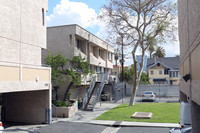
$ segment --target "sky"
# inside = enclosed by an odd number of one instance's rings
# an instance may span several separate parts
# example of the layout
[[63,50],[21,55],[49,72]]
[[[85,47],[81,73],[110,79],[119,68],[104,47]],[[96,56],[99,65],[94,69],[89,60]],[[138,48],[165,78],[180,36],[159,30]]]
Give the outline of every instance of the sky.
[[[106,32],[106,28],[100,23],[95,19],[99,14],[103,5],[104,4],[108,4],[109,0],[49,0],[48,3],[47,22],[47,26],[56,26],[60,25],[77,24],[89,31],[103,40],[106,40],[106,36],[105,38]],[[180,54],[179,45],[179,41],[171,43],[169,41],[166,46],[166,44],[160,45],[164,47],[166,53],[166,57],[173,57]],[[129,58],[125,60],[125,65],[129,65],[132,64],[132,60],[130,55]],[[176,33],[177,41],[178,39],[178,33]],[[139,50],[138,53],[139,55]]]

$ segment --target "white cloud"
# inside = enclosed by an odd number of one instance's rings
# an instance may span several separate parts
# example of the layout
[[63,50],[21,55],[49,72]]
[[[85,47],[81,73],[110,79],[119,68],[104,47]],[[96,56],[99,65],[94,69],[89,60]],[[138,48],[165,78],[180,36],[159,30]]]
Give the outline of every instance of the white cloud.
[[84,28],[88,28],[86,27],[92,26],[92,19],[97,17],[97,15],[94,9],[87,7],[89,6],[85,4],[80,2],[72,2],[68,0],[61,0],[60,4],[56,5],[52,14],[48,16],[47,17],[47,26],[68,25],[66,24],[77,24],[83,27]]

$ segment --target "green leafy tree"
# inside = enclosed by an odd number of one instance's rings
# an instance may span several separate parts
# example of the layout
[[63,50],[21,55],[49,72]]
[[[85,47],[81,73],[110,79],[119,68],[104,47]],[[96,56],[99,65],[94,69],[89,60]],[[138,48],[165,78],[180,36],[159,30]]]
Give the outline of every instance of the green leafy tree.
[[[132,83],[133,82],[134,68],[132,65],[130,69],[126,68],[124,70],[123,74],[124,76],[123,75],[124,81],[125,81],[129,83]],[[122,70],[119,75],[119,78],[121,82],[122,80]]]
[[47,56],[46,55],[44,61],[46,62],[44,63],[51,66],[52,74],[51,76],[52,84],[56,92],[56,100],[58,100],[57,92],[61,84],[62,85],[65,81],[66,83],[66,77],[68,77],[70,81],[70,82],[65,92],[63,101],[69,100],[70,92],[69,94],[70,87],[71,89],[73,85],[76,86],[80,85],[82,80],[84,76],[92,72],[89,71],[89,66],[87,61],[85,61],[85,59],[80,56],[82,55],[77,56],[73,56],[72,59],[68,59],[61,54],[63,53],[57,53],[59,54],[55,55],[49,52]]
[[68,60],[61,54],[63,53],[58,53],[57,55],[51,54],[53,53],[48,52],[48,56],[47,54],[44,59],[45,63],[46,64],[51,66],[51,77],[52,85],[56,93],[56,100],[58,100],[58,97],[57,92],[61,84],[62,85],[66,80],[66,79],[64,75],[62,75],[62,71],[63,71],[65,66],[68,64]]
[[149,84],[149,75],[146,73],[142,72],[141,77],[140,84]]
[[69,100],[69,95],[70,95],[69,91],[70,89],[73,85],[76,86],[80,85],[84,76],[89,74],[90,73],[89,69],[89,65],[87,61],[86,62],[84,57],[83,59],[80,54],[79,56],[73,56],[72,59],[68,59],[69,65],[70,63],[70,68],[68,69],[63,70],[62,73],[68,77],[69,77],[70,81],[70,82],[65,92],[64,96],[63,101]]

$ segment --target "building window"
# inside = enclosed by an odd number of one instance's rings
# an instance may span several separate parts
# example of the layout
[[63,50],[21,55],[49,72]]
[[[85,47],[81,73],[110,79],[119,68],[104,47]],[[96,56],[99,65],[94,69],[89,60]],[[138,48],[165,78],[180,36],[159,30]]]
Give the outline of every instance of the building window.
[[174,77],[178,77],[178,72],[176,72],[178,71],[174,72]]
[[98,67],[96,65],[96,73],[98,73]]
[[45,17],[44,19],[45,15],[44,12],[45,14],[43,7],[42,9],[42,26],[45,26]]
[[169,68],[165,68],[164,70],[164,74],[167,75],[169,74],[168,70],[169,72]]
[[152,70],[150,72],[152,76],[154,73],[154,71]]
[[112,54],[110,53],[108,53],[108,58],[111,62],[112,58]]
[[99,51],[99,57],[102,57],[102,52],[100,48]]
[[80,51],[81,49],[81,41],[77,39],[77,47]]
[[162,74],[162,70],[159,70],[159,74],[161,75]]
[[69,37],[70,41],[70,45],[72,45],[72,35],[70,33]]
[[169,72],[169,77],[172,77],[172,72]]

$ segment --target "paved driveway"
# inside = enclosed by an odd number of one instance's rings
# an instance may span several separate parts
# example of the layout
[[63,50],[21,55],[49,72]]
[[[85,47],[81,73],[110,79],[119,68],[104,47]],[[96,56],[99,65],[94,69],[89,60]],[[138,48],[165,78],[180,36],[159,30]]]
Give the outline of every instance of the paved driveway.
[[167,128],[163,128],[139,127],[113,127],[97,125],[93,125],[81,123],[65,122],[59,122],[52,125],[41,128],[35,131],[35,133],[169,133],[169,129]]

